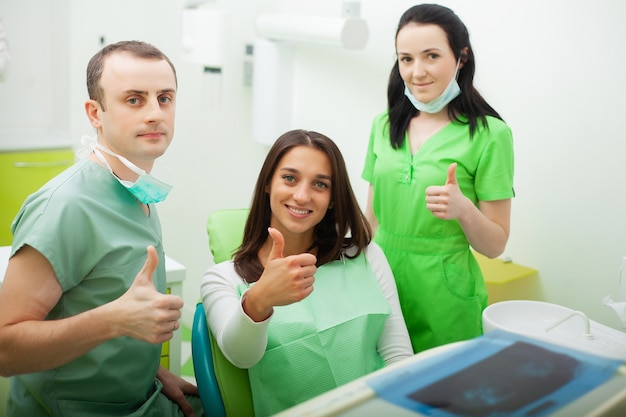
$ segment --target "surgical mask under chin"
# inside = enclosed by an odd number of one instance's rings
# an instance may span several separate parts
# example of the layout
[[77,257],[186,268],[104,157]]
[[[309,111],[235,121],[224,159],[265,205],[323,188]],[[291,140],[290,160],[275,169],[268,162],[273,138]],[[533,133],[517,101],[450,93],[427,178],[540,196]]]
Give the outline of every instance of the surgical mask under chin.
[[[94,152],[121,184],[143,204],[149,204],[164,201],[173,186],[159,179],[135,165],[127,159],[122,156],[116,154],[98,143],[94,145]],[[112,169],[100,151],[100,150],[112,156],[116,157],[128,168],[140,176],[134,182],[120,179],[114,174]]]
[[450,81],[446,88],[438,97],[427,103],[424,103],[416,99],[406,84],[405,85],[404,94],[408,98],[415,108],[421,112],[430,113],[437,113],[439,112],[461,93],[461,91],[456,79],[458,73],[460,60],[458,60],[454,76]]

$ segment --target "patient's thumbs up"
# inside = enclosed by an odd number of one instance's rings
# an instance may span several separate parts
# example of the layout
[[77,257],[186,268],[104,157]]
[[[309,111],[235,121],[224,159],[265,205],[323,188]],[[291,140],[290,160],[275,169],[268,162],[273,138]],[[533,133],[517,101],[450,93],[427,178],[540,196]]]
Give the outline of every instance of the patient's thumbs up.
[[268,232],[273,239],[273,243],[267,260],[268,262],[275,259],[283,258],[284,244],[285,244],[283,234],[277,229],[269,227]]

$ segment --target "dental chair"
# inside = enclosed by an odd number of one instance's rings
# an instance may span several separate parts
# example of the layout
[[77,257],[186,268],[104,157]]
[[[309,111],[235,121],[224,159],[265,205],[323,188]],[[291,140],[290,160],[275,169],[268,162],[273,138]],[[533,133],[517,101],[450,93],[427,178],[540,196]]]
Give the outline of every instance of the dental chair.
[[[192,331],[192,350],[193,366],[201,401],[206,414],[210,416],[223,417],[245,417],[254,415],[250,388],[247,370],[235,367],[222,353],[208,327],[203,306],[201,302],[196,306]],[[215,264],[231,259],[232,255],[242,242],[243,232],[249,209],[233,209],[231,210],[219,210],[210,214],[207,221],[207,230],[210,248]]]

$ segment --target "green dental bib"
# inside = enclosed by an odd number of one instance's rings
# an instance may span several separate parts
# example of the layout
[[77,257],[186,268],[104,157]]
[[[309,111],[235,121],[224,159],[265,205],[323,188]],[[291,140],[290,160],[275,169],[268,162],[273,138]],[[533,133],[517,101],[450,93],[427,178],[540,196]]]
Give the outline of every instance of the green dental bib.
[[[318,268],[313,293],[301,302],[275,308],[269,327],[268,345],[262,360],[249,370],[249,375],[256,417],[271,415],[381,368],[386,364],[376,350],[378,342],[391,309],[365,257],[362,253],[358,258],[332,262]],[[243,285],[239,291],[246,290]]]

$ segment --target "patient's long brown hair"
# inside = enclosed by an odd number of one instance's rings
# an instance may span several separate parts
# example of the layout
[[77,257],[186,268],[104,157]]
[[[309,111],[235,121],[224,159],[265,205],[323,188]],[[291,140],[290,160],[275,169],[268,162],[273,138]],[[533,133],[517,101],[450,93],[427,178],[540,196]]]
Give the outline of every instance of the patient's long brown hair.
[[358,204],[351,186],[343,157],[337,146],[329,137],[313,131],[292,130],[279,137],[269,151],[261,170],[256,184],[249,215],[245,226],[242,244],[233,256],[236,272],[248,282],[257,282],[263,271],[263,267],[258,257],[258,253],[268,238],[268,229],[270,225],[271,213],[269,195],[266,190],[280,161],[287,152],[298,146],[306,146],[322,151],[327,155],[332,168],[331,205],[320,223],[315,226],[314,241],[311,249],[317,248],[317,267],[339,258],[348,247],[356,247],[355,258],[370,243],[372,235],[370,227]]

